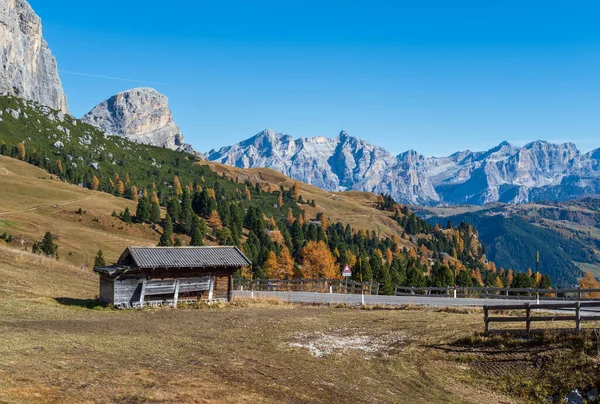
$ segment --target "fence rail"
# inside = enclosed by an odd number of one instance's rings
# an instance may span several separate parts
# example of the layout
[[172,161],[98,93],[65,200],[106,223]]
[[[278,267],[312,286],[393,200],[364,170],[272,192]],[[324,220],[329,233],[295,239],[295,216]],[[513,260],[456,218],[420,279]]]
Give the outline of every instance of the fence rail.
[[[529,303],[514,305],[504,305],[484,306],[484,319],[485,335],[509,333],[510,334],[526,334],[541,333],[545,331],[544,329],[532,329],[530,324],[541,322],[575,321],[575,328],[557,328],[553,330],[581,332],[581,328],[582,322],[600,321],[600,316],[591,311],[592,315],[586,315],[582,316],[582,312],[586,313],[586,309],[600,308],[600,302],[595,302],[554,303],[550,304],[533,304]],[[525,323],[525,329],[490,329],[490,323]],[[512,311],[515,310],[525,310],[525,316],[491,316],[489,312],[499,312]],[[550,315],[531,315],[536,310],[557,311],[555,310],[574,310],[574,315],[570,313],[566,314],[562,313],[550,313]]]
[[260,279],[251,281],[246,279],[238,278],[234,280],[234,288],[238,290],[271,291],[284,291],[307,292],[358,294],[377,295],[379,292],[379,283],[374,282],[362,283],[350,280],[346,281],[340,280],[316,279],[303,279],[281,280],[276,279],[268,280],[264,280]]
[[[541,300],[573,300],[598,299],[598,297],[593,297],[592,293],[600,295],[600,289],[585,289],[577,288],[555,289],[519,288],[472,287],[456,287],[456,297],[475,297],[491,299],[532,299],[537,297]],[[395,291],[395,296],[421,296],[454,297],[454,287],[450,286],[444,287],[410,287],[396,286]]]

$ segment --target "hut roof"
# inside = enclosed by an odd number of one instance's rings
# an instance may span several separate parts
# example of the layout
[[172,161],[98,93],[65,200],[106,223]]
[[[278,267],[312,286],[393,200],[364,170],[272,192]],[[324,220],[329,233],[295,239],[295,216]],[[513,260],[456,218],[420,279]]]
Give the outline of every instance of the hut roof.
[[128,247],[119,260],[119,264],[123,264],[128,255],[133,261],[131,266],[139,268],[155,268],[172,267],[179,268],[183,267],[188,268],[243,267],[253,264],[237,247],[227,246],[204,246],[202,247]]
[[236,268],[249,266],[253,263],[236,247],[228,246],[205,246],[201,247],[129,247],[124,251],[116,264],[111,266],[99,267],[95,267],[94,271],[113,276],[119,275],[130,270],[148,269],[157,268]]

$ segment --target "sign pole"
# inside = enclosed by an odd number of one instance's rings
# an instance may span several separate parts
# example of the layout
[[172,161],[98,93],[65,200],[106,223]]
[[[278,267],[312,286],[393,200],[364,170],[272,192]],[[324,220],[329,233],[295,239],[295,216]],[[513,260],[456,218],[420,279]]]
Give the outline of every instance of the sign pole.
[[536,273],[535,277],[536,287],[536,302],[539,306],[539,286],[537,283],[539,275],[539,270],[540,252],[538,251],[536,251]]

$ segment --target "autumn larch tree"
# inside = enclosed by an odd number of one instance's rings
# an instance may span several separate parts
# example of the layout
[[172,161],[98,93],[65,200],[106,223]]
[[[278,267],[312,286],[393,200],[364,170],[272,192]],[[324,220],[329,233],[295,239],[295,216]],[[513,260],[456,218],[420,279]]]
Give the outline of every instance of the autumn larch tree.
[[295,269],[294,261],[292,257],[288,248],[284,246],[281,251],[277,259],[277,261],[279,268],[279,279],[289,279],[293,277],[294,273],[294,267]]
[[222,224],[221,219],[217,210],[215,208],[210,214],[207,221],[208,225],[215,230],[219,230],[223,227]]
[[276,254],[272,251],[270,251],[267,260],[263,263],[263,268],[265,275],[268,279],[279,279],[279,266],[277,260]]
[[[139,198],[138,191],[137,187],[134,185],[132,185],[130,189],[131,195],[133,201],[138,202]],[[146,195],[145,197],[147,197]]]
[[92,179],[91,188],[92,190],[97,191],[99,188],[100,182],[97,176],[94,175]]
[[173,186],[175,194],[175,195],[179,196],[183,193],[180,181],[177,175],[174,176]]
[[26,155],[26,151],[25,144],[23,143],[19,143],[17,146],[18,151],[17,155],[18,159],[25,161]]
[[324,277],[328,279],[337,279],[341,278],[338,268],[332,253],[325,243],[322,241],[317,242],[313,241],[309,241],[303,249],[301,253],[302,261],[302,274],[304,278],[315,278]]
[[[594,276],[591,272],[585,272],[583,278],[579,280],[579,286],[583,289],[600,289],[600,283]],[[600,297],[600,292],[590,292],[585,294],[585,298],[596,298]]]

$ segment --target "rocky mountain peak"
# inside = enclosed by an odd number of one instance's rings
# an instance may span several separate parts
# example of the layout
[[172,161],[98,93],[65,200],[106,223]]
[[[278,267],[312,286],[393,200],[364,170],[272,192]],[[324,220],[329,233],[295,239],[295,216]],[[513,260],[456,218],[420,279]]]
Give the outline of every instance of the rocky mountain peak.
[[166,96],[151,88],[135,88],[115,95],[99,104],[83,117],[83,121],[99,128],[108,134],[120,136],[139,143],[179,150],[191,151],[191,146],[184,143],[183,136],[174,121]]
[[5,93],[35,101],[64,113],[68,113],[67,100],[58,73],[57,63],[42,35],[42,26],[40,17],[35,13],[27,1],[23,0],[0,0],[0,94]]
[[[583,156],[572,143],[558,144],[542,141],[533,142],[519,148],[505,141],[487,151],[460,151],[448,157],[426,157],[411,149],[394,157],[385,149],[368,143],[343,131],[334,139],[319,137],[293,140],[292,136],[262,132],[257,136],[276,137],[266,147],[254,137],[252,142],[247,141],[209,153],[207,159],[244,168],[265,167],[272,168],[298,180],[332,191],[357,190],[389,194],[399,202],[422,205],[449,204],[483,204],[497,202],[519,203],[538,200],[563,199],[587,194],[600,193],[600,148]],[[565,187],[561,186],[565,181],[572,185]]]

